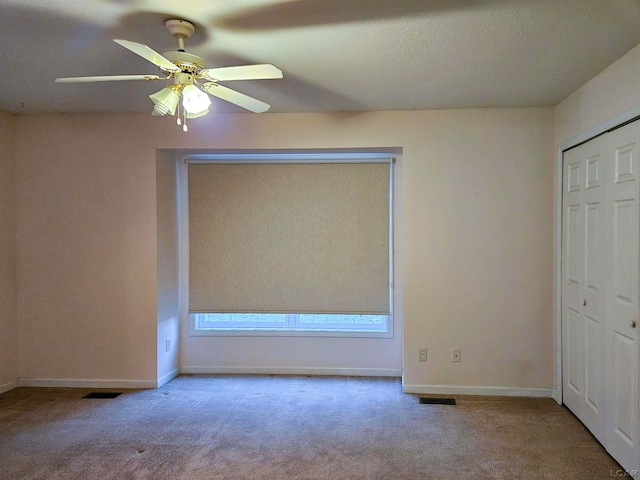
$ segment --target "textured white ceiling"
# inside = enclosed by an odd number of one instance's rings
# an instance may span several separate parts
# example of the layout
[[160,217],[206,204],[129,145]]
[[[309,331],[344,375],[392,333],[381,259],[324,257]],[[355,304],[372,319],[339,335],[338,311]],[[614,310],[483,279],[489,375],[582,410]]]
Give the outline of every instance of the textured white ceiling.
[[[188,51],[205,58],[208,67],[272,62],[284,71],[284,80],[226,82],[227,86],[272,104],[272,112],[390,110],[555,105],[640,42],[640,0],[171,0],[0,0],[0,109],[12,112],[151,112],[152,104],[147,96],[163,87],[159,82],[120,82],[81,84],[55,84],[55,77],[121,74],[157,74],[156,67],[111,41],[116,37],[146,44],[158,52],[177,49],[177,44],[162,25],[167,18],[184,18],[196,24],[197,33],[185,43]],[[219,100],[212,109],[227,112],[244,111]]]

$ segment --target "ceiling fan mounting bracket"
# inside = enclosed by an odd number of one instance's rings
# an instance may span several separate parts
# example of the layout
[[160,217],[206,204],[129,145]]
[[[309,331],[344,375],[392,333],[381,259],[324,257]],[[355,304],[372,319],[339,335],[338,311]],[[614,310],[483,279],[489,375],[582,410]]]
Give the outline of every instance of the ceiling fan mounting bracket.
[[195,31],[195,27],[192,23],[185,20],[177,19],[171,19],[164,22],[165,26],[172,36],[178,39],[188,39]]

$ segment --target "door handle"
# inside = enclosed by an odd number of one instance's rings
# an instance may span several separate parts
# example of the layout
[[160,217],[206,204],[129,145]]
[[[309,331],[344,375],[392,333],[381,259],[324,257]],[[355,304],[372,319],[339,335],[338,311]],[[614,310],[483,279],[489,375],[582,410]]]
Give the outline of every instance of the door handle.
[[584,306],[588,305],[587,304],[587,300],[584,298],[583,297],[582,304]]
[[634,320],[633,319],[630,323],[630,327],[633,328],[637,327],[636,326],[636,321]]

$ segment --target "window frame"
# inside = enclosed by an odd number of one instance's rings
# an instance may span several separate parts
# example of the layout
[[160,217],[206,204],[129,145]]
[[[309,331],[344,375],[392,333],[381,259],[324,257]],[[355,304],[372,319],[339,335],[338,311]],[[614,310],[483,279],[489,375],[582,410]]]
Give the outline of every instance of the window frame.
[[206,328],[198,327],[199,315],[208,315],[200,313],[189,313],[190,335],[195,336],[301,336],[310,337],[314,336],[331,337],[380,338],[393,338],[393,314],[375,316],[386,316],[386,330],[369,330],[362,326],[350,329],[330,328],[322,328],[320,323],[318,327],[300,326],[299,321],[300,314],[284,314],[287,318],[287,324],[280,326],[269,325],[269,321],[264,323],[270,326],[261,327],[257,326],[240,327],[228,325],[216,328]]
[[[250,327],[240,328],[224,327],[215,329],[211,328],[198,328],[196,316],[206,312],[188,312],[189,336],[198,337],[216,336],[263,337],[275,336],[280,337],[334,337],[357,338],[394,338],[394,287],[393,274],[394,270],[393,219],[394,175],[393,167],[397,153],[388,151],[369,152],[361,150],[348,152],[332,152],[240,153],[223,153],[189,154],[183,155],[181,159],[184,164],[195,163],[209,163],[228,164],[249,163],[253,164],[272,163],[389,163],[389,313],[387,317],[387,331],[370,331],[359,329],[345,330],[312,328],[286,329],[281,327],[271,328],[258,328]],[[300,312],[294,313],[288,312],[292,315],[298,315],[312,312]],[[223,313],[243,313],[241,312],[219,312]],[[353,315],[361,315],[366,313],[353,313]]]

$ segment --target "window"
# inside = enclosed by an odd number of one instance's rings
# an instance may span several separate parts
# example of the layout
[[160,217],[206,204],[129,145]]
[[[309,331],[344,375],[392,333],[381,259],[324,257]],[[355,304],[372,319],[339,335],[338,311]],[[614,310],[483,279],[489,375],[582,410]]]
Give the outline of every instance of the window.
[[192,314],[196,330],[201,331],[226,332],[236,333],[241,330],[251,334],[260,333],[271,333],[296,332],[304,334],[323,333],[388,333],[389,323],[389,315],[326,314],[267,314],[245,313],[202,313],[200,314]]
[[189,234],[189,306],[192,335],[271,334],[392,337],[392,288],[391,208],[392,162],[388,155],[318,154],[232,155],[185,158],[188,169]]

